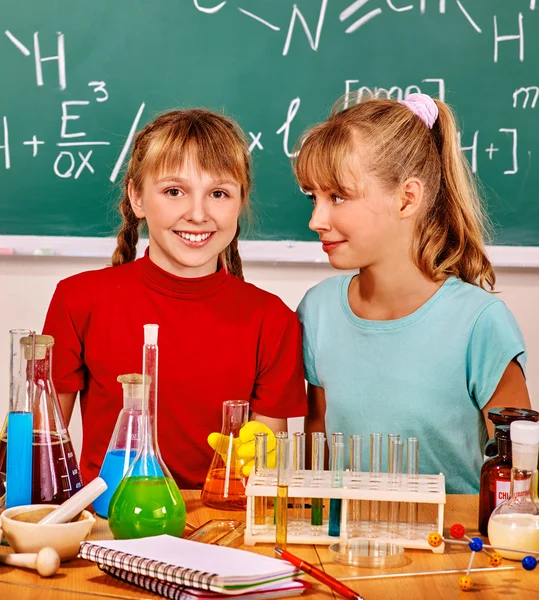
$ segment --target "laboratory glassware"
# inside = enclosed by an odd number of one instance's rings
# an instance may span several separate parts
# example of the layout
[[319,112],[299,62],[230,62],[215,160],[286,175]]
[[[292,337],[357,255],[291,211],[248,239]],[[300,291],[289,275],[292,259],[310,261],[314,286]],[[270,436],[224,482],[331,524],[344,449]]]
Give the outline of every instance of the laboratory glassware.
[[93,508],[100,517],[107,518],[110,501],[120,482],[127,472],[137,453],[141,437],[142,421],[143,385],[143,378],[141,374],[127,374],[118,376],[117,381],[122,384],[123,392],[123,406],[119,414],[99,475],[107,483],[107,489],[93,503]]
[[244,461],[238,458],[237,452],[240,429],[247,423],[249,412],[249,402],[240,400],[223,401],[222,426],[221,434],[202,490],[201,501],[208,506],[228,510],[244,510],[246,506],[245,487],[247,483],[247,478],[242,471]]
[[[344,459],[344,433],[332,433],[331,458],[331,487],[337,488],[342,487],[343,483]],[[340,536],[341,513],[342,505],[342,499],[338,498],[330,498],[330,509],[328,531],[328,535],[333,536]]]
[[487,537],[488,533],[488,521],[493,511],[498,505],[509,497],[511,476],[512,460],[512,449],[510,437],[510,426],[504,425],[498,425],[495,431],[495,437],[497,441],[498,449],[498,454],[485,462],[482,467],[480,478],[479,511],[479,520],[478,527],[481,534]]
[[[32,419],[32,493],[31,502],[35,504],[60,504],[76,493],[83,485],[78,463],[53,384],[51,370],[54,338],[47,335],[27,335],[19,339],[21,356],[26,368],[25,384],[28,395],[31,399]],[[9,428],[8,424],[7,439],[9,449]]]
[[512,445],[512,463],[510,491],[509,498],[496,507],[490,517],[488,525],[488,535],[491,545],[495,547],[522,548],[524,554],[506,551],[500,549],[498,553],[505,558],[519,560],[523,558],[526,551],[539,551],[539,500],[537,496],[537,465],[539,446],[539,423],[527,421],[512,421],[510,428],[510,433]]
[[[32,395],[32,380],[27,381],[27,359],[20,342],[26,337],[32,337],[32,355],[30,361],[30,367],[32,371],[33,351],[35,344],[35,334],[27,330],[10,330],[10,348],[11,352],[10,367],[10,391],[8,416],[3,428],[0,440],[0,495],[3,499],[0,503],[8,508],[32,503],[32,476],[33,448],[32,444],[33,430]],[[8,436],[12,443],[7,444]]]
[[148,388],[148,394],[143,394],[142,427],[142,437],[136,457],[112,497],[109,507],[109,526],[116,539],[125,539],[146,537],[164,534],[180,537],[186,525],[186,506],[178,487],[162,458],[158,444],[157,421],[158,389],[158,325],[148,324],[144,326],[143,369],[143,388]]

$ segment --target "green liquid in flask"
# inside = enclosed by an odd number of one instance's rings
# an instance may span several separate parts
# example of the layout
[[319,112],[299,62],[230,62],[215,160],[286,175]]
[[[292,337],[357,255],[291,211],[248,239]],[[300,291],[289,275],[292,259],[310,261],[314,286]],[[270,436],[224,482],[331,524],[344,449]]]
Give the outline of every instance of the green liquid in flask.
[[123,479],[113,496],[109,508],[109,525],[115,539],[128,539],[155,536],[165,534],[180,537],[184,530],[186,522],[186,506],[177,486],[171,478],[150,476],[134,476]]

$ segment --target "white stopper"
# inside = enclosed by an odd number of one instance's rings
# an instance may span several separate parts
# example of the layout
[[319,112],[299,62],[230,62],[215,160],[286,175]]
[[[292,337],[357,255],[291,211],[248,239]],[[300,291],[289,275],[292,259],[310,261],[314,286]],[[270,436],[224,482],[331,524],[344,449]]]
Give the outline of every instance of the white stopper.
[[144,324],[144,345],[157,345],[158,331],[159,325],[155,324]]
[[87,485],[38,522],[39,525],[48,524],[53,524],[66,523],[82,511],[107,489],[107,484],[102,478],[98,477]]
[[513,467],[519,469],[532,471],[537,469],[537,461],[539,445],[539,423],[528,421],[513,421],[510,426],[510,435],[512,443],[512,459]]
[[58,570],[60,566],[60,557],[54,548],[50,547],[43,547],[37,554],[25,553],[16,554],[18,553],[0,555],[0,563],[15,566],[23,567],[35,570],[43,577],[49,577],[55,574]]

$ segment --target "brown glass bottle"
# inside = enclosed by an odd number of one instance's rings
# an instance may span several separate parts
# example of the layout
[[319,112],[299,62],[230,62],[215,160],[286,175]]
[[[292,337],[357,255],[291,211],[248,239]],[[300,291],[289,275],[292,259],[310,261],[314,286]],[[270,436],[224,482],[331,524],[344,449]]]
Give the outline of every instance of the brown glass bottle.
[[[495,433],[498,426],[507,425],[508,427],[512,421],[519,420],[539,421],[539,412],[529,409],[509,407],[503,408],[495,408],[488,411],[488,418],[495,424]],[[495,456],[498,454],[497,444],[495,439],[491,439],[487,443],[484,450],[485,461]]]
[[498,425],[495,432],[498,454],[485,462],[481,470],[480,483],[479,510],[479,530],[482,535],[488,536],[488,524],[491,513],[498,505],[509,497],[511,476],[512,460],[512,449],[510,437],[510,427],[506,425]]

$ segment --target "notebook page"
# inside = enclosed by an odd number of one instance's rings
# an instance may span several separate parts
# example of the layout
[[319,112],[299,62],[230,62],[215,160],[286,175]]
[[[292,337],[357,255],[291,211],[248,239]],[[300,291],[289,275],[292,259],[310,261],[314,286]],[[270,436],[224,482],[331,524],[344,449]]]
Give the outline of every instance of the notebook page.
[[91,544],[96,546],[127,553],[143,558],[164,562],[171,565],[219,575],[226,581],[227,578],[238,578],[254,582],[296,574],[296,567],[285,561],[238,549],[200,543],[167,535],[151,537],[129,540],[91,540]]

